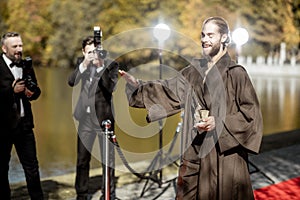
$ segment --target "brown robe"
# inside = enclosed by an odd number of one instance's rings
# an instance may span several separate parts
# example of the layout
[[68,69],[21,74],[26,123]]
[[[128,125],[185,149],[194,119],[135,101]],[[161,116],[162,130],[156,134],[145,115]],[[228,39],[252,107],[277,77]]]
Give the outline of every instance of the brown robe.
[[[150,122],[184,111],[182,138],[183,150],[182,160],[179,172],[177,194],[176,199],[182,199],[191,200],[195,199],[206,200],[213,200],[254,199],[248,168],[248,153],[258,153],[260,147],[262,136],[262,117],[257,96],[247,73],[243,67],[235,64],[227,52],[211,69],[205,78],[205,70],[207,69],[207,62],[203,59],[195,59],[191,65],[185,68],[175,77],[169,80],[164,80],[141,82],[140,87],[134,91],[129,86],[127,91],[130,106],[145,108],[148,110],[147,120]],[[216,125],[215,130],[208,132],[199,132],[194,126],[195,121],[194,116],[195,109],[198,105],[210,111],[210,115],[215,117]]]

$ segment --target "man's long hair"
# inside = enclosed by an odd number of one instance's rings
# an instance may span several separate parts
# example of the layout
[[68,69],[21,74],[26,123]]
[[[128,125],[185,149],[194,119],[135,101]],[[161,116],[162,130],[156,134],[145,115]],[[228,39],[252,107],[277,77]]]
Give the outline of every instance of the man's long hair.
[[225,46],[229,46],[227,45],[231,42],[230,33],[229,27],[227,22],[224,18],[216,16],[217,17],[211,17],[207,19],[203,22],[203,26],[207,24],[209,22],[211,22],[215,24],[219,27],[219,31],[221,34],[222,35],[226,34],[227,35],[227,39],[226,40],[223,44]]

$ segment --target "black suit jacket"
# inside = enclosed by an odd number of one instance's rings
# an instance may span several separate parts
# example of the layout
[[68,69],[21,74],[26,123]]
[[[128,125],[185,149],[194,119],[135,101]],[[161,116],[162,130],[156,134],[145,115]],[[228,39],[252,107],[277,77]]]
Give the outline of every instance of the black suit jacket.
[[[22,124],[24,129],[31,129],[34,127],[33,116],[31,108],[31,104],[30,101],[37,99],[40,95],[41,91],[39,87],[32,97],[28,98],[24,93],[15,94],[12,87],[13,81],[15,80],[13,75],[9,68],[6,64],[3,58],[2,53],[0,56],[0,130],[8,131],[14,128],[19,124],[21,120],[19,107],[18,106],[21,98],[24,108],[25,115],[22,119]],[[29,72],[34,82],[37,84],[36,77],[33,68]]]
[[87,106],[90,106],[91,112],[92,117],[94,124],[101,126],[103,120],[109,119],[113,126],[114,120],[113,121],[112,101],[112,94],[118,80],[118,72],[119,66],[117,62],[106,60],[104,69],[98,73],[96,72],[94,76],[88,93],[86,93],[84,88],[86,83],[90,77],[90,72],[89,68],[82,73],[80,73],[79,68],[80,63],[82,62],[83,58],[79,58],[77,62],[75,70],[71,74],[68,80],[68,84],[72,87],[76,85],[81,81],[81,92],[76,106],[73,114],[75,119],[79,121],[86,116],[87,111]]

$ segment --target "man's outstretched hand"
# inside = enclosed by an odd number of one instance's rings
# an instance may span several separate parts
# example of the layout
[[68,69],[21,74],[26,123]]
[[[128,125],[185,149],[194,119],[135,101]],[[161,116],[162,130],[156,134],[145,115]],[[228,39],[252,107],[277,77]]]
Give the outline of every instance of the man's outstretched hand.
[[119,70],[119,72],[122,78],[123,77],[126,81],[126,82],[135,87],[138,87],[139,83],[137,79],[133,76],[126,72],[122,70]]

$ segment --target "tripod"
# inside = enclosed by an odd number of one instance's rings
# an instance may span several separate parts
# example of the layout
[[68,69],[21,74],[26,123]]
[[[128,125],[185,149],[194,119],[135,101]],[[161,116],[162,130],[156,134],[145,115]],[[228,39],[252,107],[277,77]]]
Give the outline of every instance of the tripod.
[[[180,166],[170,158],[170,155],[175,145],[175,143],[179,134],[181,130],[182,122],[179,122],[176,129],[172,142],[167,152],[164,154],[162,147],[163,146],[162,133],[162,122],[160,119],[159,124],[160,122],[159,142],[159,147],[160,147],[159,151],[147,169],[148,172],[149,170],[149,176],[146,176],[146,181],[142,191],[140,197],[144,197],[143,196],[147,190],[151,188],[151,184],[147,189],[147,186],[150,180],[158,184],[158,187],[161,188],[162,184],[169,183],[175,181],[176,178],[163,182],[163,173],[162,167],[164,163],[168,160],[172,162],[172,164],[176,166],[176,168]],[[168,184],[164,190],[157,197],[166,191],[166,189],[172,184]],[[158,164],[159,169],[153,171]]]
[[254,169],[254,170],[249,172],[250,174],[259,172],[260,173],[266,178],[273,184],[275,184],[275,181],[272,179],[265,173],[260,169],[255,164],[249,160],[248,159],[249,168],[251,165]]

